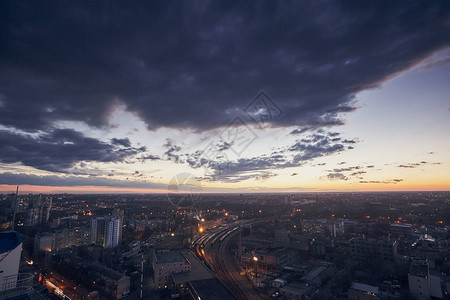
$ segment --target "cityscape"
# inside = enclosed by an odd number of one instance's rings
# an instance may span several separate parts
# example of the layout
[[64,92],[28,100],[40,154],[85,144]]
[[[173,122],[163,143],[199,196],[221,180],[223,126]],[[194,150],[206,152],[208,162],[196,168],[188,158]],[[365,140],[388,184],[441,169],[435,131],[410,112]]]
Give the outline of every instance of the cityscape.
[[[177,207],[163,194],[127,195],[83,195],[63,194],[43,195],[9,193],[1,198],[2,229],[12,226],[10,219],[15,212],[15,231],[0,232],[3,283],[0,295],[9,297],[25,291],[49,299],[238,299],[394,299],[429,298],[444,299],[448,297],[450,280],[449,240],[450,192],[381,192],[375,193],[231,194],[204,194],[195,206]],[[175,197],[191,196],[178,193]]]
[[450,60],[450,1],[437,1],[137,1],[39,2],[27,0],[0,0],[0,300],[142,300],[258,300],[325,300],[450,299]]

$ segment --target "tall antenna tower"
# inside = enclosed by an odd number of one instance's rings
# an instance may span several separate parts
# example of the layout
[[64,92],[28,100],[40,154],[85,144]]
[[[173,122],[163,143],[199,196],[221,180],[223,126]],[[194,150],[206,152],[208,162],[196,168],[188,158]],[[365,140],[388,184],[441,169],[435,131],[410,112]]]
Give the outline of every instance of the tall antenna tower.
[[17,186],[14,202],[13,201],[14,208],[12,224],[12,231],[14,231],[15,223],[15,218],[18,204],[17,202],[18,198],[18,194],[19,186]]

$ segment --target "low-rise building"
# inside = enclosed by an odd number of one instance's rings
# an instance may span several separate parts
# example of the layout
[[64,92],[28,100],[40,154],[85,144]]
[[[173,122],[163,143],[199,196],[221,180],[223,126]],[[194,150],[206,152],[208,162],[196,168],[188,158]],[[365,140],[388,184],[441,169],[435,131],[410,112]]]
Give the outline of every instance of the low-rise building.
[[407,237],[411,236],[413,232],[413,228],[411,224],[406,224],[392,223],[394,224],[390,224],[390,233],[395,236],[402,236]]
[[242,238],[242,246],[249,248],[262,247],[266,247],[271,246],[277,243],[275,240],[265,237],[254,235],[249,235],[247,236]]
[[101,289],[107,294],[117,299],[121,298],[129,294],[131,285],[130,277],[123,274],[98,263],[90,263],[87,267],[88,270],[94,272],[96,277],[100,279],[96,281]]
[[421,261],[413,261],[411,265],[410,271],[408,275],[408,282],[410,295],[415,299],[429,299],[432,297],[443,299],[442,290],[439,276],[434,275],[430,273],[430,269],[427,261],[419,260]]
[[262,267],[264,266],[268,266],[280,268],[295,262],[296,253],[294,249],[281,248],[275,249],[267,248],[269,249],[259,250],[255,252],[255,256],[258,260],[257,259],[257,264]]
[[170,283],[170,277],[173,273],[177,273],[188,272],[191,270],[191,265],[189,261],[177,250],[156,250],[153,255],[153,261],[154,283],[156,288],[163,288],[167,287]]
[[319,286],[334,274],[336,270],[335,265],[332,263],[325,262],[323,261],[318,265],[314,266],[311,270],[301,277],[300,281],[305,283],[312,284]]
[[284,296],[286,299],[301,300],[305,299],[309,299],[310,297],[316,289],[314,286],[307,283],[291,283],[284,286],[280,289],[280,295]]
[[77,227],[58,229],[53,232],[49,232],[43,233],[36,235],[35,240],[35,249],[46,251],[54,251],[75,246],[86,245],[90,243],[90,236],[89,238],[90,230],[88,227],[84,226],[85,227]]
[[384,239],[379,240],[361,235],[350,240],[351,250],[351,254],[354,259],[362,261],[367,261],[376,258],[380,258],[384,260],[390,261],[394,261],[395,257],[397,253],[398,241],[394,239],[388,237]]

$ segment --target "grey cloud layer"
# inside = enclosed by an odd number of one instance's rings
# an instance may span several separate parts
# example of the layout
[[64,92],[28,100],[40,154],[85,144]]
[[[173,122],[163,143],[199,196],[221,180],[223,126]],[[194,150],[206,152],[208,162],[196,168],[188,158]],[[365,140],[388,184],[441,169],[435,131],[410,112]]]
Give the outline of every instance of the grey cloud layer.
[[1,17],[0,95],[1,99],[0,124],[28,130],[45,129],[56,120],[79,120],[95,126],[104,125],[115,103],[120,102],[143,119],[150,128],[162,127],[210,129],[228,124],[230,117],[227,112],[242,108],[262,89],[272,95],[285,112],[276,125],[302,125],[315,126],[340,124],[339,113],[353,110],[352,100],[355,93],[374,86],[393,75],[412,66],[435,51],[450,44],[449,1],[374,1],[369,3],[349,2],[248,1],[236,2],[223,1],[173,2],[64,2],[2,1],[0,5]]
[[110,187],[129,188],[152,189],[163,189],[167,188],[167,185],[156,183],[141,181],[126,181],[95,177],[96,178],[88,177],[67,176],[65,177],[51,175],[47,176],[43,176],[23,174],[13,174],[8,172],[0,174],[0,184],[13,185],[32,185],[41,186],[39,185],[48,186],[99,186]]
[[119,140],[114,139],[109,143],[103,142],[96,139],[84,136],[82,133],[69,129],[54,129],[49,132],[38,135],[26,135],[13,133],[5,130],[0,130],[0,162],[5,163],[15,163],[19,162],[24,165],[33,167],[38,169],[56,172],[66,172],[78,162],[88,162],[92,161],[101,162],[118,162],[146,151],[145,147],[136,148],[131,146],[130,140],[126,139]]

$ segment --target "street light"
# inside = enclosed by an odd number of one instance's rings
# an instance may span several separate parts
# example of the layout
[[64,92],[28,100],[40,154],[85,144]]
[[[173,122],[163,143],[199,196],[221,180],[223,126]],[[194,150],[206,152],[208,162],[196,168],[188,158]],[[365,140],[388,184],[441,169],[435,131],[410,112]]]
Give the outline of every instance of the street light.
[[258,285],[257,279],[258,275],[257,269],[258,257],[254,256],[253,255],[253,260],[255,263],[255,272],[256,284]]

